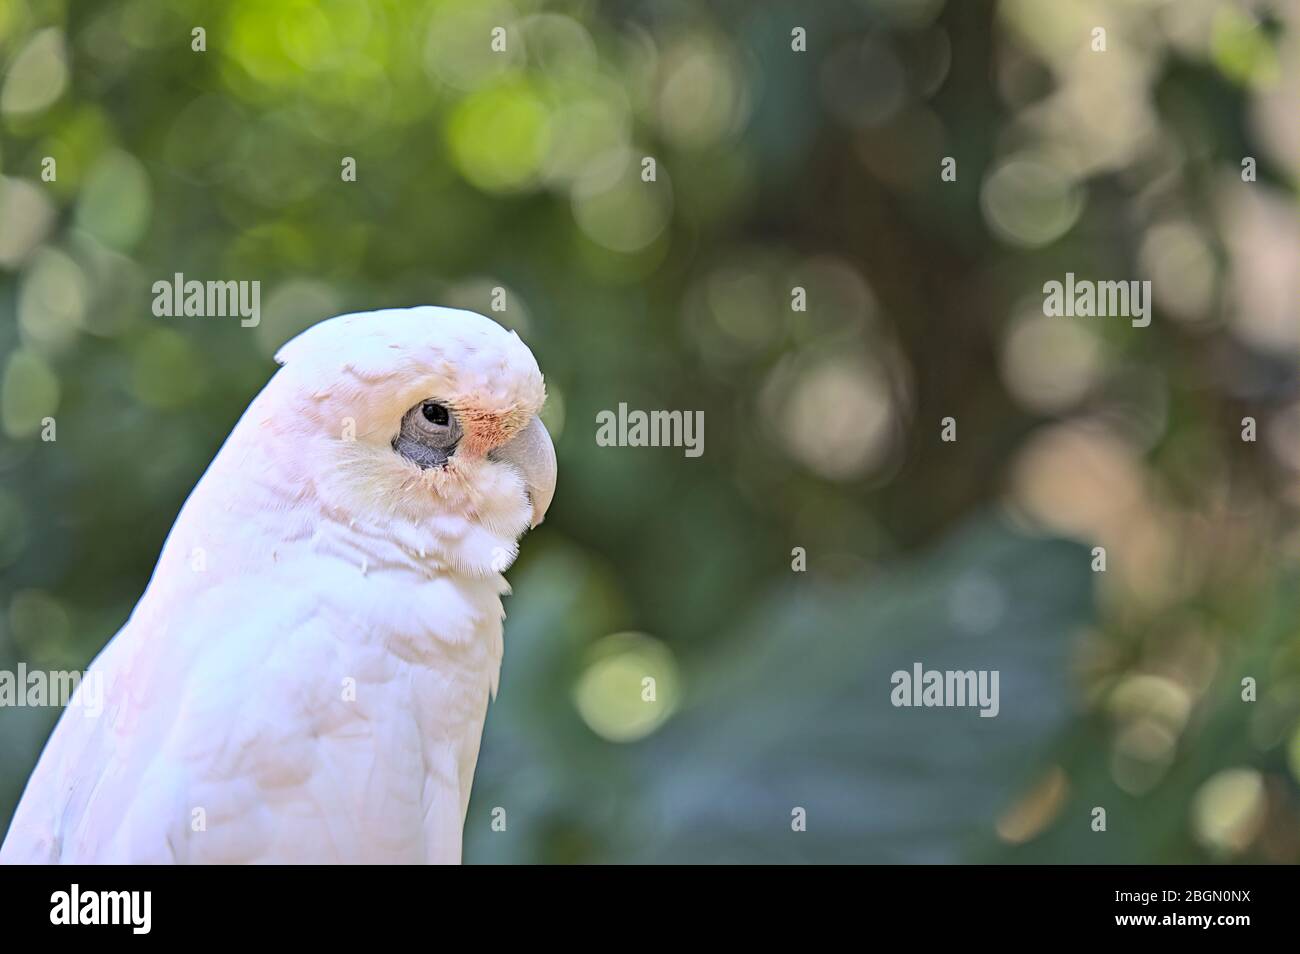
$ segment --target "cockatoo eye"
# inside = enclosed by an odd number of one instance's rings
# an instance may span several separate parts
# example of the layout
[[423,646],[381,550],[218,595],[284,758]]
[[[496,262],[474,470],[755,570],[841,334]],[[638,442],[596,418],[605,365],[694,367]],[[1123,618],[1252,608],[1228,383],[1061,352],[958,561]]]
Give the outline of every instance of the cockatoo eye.
[[454,452],[462,434],[460,425],[446,405],[434,400],[425,400],[410,409],[403,417],[398,435],[391,444],[396,452],[425,469],[444,465]]
[[422,405],[422,412],[425,419],[431,423],[440,426],[447,426],[449,423],[449,413],[447,409],[444,405],[434,402],[427,402]]

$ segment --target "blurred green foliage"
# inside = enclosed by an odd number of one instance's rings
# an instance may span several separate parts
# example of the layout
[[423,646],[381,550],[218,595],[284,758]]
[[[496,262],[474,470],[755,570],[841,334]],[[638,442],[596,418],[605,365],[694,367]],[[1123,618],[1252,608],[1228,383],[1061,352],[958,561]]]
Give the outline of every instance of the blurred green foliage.
[[[491,710],[467,831],[467,861],[1295,861],[1300,859],[1300,534],[1300,214],[1300,10],[1289,0],[832,0],[824,3],[538,2],[7,0],[0,16],[0,667],[82,668],[120,625],[143,589],[176,511],[293,333],[333,313],[426,303],[473,307],[521,331],[546,373],[562,471],[558,498],[513,572],[501,697]],[[1001,671],[1001,714],[891,707],[890,672],[924,665]],[[1065,275],[1153,282],[1154,321],[1044,318],[1041,286]],[[595,446],[594,415],[618,406],[704,410],[705,453]],[[154,318],[150,287],[175,275],[263,282],[262,320]],[[57,712],[0,708],[0,826],[4,826]],[[1093,807],[1107,808],[1108,832],[1091,831]],[[946,416],[957,419],[957,441],[939,440]],[[793,809],[807,810],[807,832],[791,831]]]

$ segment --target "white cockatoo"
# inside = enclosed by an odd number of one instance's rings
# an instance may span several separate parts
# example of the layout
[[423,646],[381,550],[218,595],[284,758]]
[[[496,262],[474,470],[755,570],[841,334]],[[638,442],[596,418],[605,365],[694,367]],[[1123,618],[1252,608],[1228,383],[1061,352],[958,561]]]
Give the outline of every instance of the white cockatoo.
[[276,357],[281,366],[243,416],[181,510],[142,599],[82,680],[101,679],[102,712],[71,706],[64,712],[28,784],[0,853],[0,863],[441,863],[461,860],[462,831],[489,698],[495,695],[503,649],[503,570],[515,559],[518,537],[542,520],[554,492],[557,459],[538,415],[544,400],[543,377],[529,348],[514,334],[475,312],[419,306],[343,316],[320,322],[286,344]]

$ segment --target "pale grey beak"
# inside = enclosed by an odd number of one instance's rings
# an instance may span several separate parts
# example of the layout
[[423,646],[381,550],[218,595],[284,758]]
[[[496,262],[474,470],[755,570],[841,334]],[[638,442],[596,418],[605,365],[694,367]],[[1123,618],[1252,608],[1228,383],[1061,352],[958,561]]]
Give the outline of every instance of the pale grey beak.
[[534,416],[524,430],[508,442],[489,453],[491,459],[510,463],[519,471],[525,483],[532,507],[531,527],[535,527],[542,522],[553,498],[557,475],[557,460],[553,444],[549,434],[539,418]]

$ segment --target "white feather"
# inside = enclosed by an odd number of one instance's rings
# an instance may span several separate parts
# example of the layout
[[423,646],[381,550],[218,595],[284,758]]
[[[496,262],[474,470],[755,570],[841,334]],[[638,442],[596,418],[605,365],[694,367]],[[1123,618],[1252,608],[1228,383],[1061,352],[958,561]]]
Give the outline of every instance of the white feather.
[[[64,713],[28,785],[0,854],[0,862],[183,863],[314,862],[456,862],[486,710],[496,687],[502,653],[501,552],[513,555],[531,514],[521,474],[486,457],[490,445],[522,429],[544,400],[541,374],[523,342],[482,316],[443,309],[421,308],[339,317],[306,331],[280,353],[285,365],[254,401],[182,509],[145,593],[128,621],[91,666],[105,689],[102,715],[91,719],[74,706]],[[390,448],[404,410],[435,396],[490,422],[441,470],[421,471]],[[347,421],[355,423],[356,441],[340,439]]]

